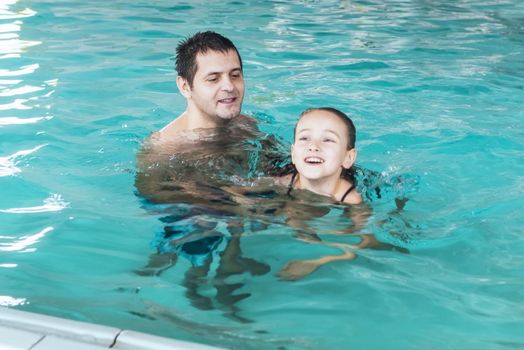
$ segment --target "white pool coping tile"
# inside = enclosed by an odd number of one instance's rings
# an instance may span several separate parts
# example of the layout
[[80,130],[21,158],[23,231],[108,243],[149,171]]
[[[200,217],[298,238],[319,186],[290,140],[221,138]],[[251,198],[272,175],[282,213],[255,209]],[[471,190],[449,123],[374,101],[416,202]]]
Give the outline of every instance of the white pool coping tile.
[[15,328],[46,335],[55,335],[66,338],[71,338],[82,342],[100,345],[108,347],[112,345],[116,336],[120,333],[121,329],[65,319],[6,308],[0,309],[0,326],[5,326]]
[[107,350],[109,347],[94,344],[84,343],[77,341],[69,339],[61,338],[60,337],[51,335],[52,336],[47,336],[35,346],[29,349],[32,350]]
[[5,350],[23,350],[30,349],[34,345],[44,338],[43,334],[34,333],[26,331],[8,327],[0,326],[0,349]]
[[[220,350],[218,348],[205,345],[170,339],[133,331],[125,330],[118,336],[114,349],[125,350],[139,350],[143,349],[160,350],[171,350],[175,349],[186,350]],[[154,348],[147,348],[152,344],[154,344]]]
[[161,337],[134,331],[66,319],[0,307],[0,350],[99,350],[108,349],[131,350],[225,350],[216,347]]

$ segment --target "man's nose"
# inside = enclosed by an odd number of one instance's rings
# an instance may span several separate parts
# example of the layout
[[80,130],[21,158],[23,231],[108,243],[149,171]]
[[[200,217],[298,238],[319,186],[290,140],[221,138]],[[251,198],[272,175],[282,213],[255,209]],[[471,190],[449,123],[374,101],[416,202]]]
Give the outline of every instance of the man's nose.
[[232,81],[229,77],[226,77],[223,81],[222,89],[225,91],[226,91],[230,92],[234,90],[234,85]]

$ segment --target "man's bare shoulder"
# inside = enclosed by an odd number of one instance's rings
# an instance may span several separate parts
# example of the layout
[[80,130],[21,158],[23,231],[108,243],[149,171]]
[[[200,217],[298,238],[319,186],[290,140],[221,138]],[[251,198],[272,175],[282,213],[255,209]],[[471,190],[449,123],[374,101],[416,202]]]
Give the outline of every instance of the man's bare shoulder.
[[153,165],[162,164],[169,160],[172,155],[178,152],[183,144],[180,142],[180,138],[174,137],[166,137],[161,131],[154,132],[144,140],[140,149],[137,155],[137,164],[140,169],[151,167]]
[[153,133],[144,141],[143,148],[151,153],[165,153],[165,151],[175,151],[177,148],[191,140],[190,133],[187,128],[187,119],[185,113],[184,113],[159,130]]
[[238,120],[250,123],[256,124],[258,120],[255,117],[242,114],[238,116]]
[[187,128],[187,119],[184,113],[175,119],[158,131],[153,133],[151,136],[151,142],[154,144],[159,144],[175,139],[176,135],[186,130]]
[[238,123],[248,128],[249,129],[258,131],[258,120],[255,118],[251,116],[243,115],[239,115],[237,119]]
[[147,138],[146,138],[143,144],[143,148],[148,149],[159,149],[164,148],[173,143],[173,140],[176,140],[176,138],[172,136],[169,136],[161,131],[158,131],[154,132]]

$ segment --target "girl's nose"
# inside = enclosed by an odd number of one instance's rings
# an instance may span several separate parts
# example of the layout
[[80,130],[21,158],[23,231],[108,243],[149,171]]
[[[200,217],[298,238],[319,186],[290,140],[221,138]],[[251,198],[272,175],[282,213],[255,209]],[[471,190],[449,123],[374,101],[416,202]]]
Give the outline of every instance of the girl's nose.
[[318,147],[316,142],[312,141],[314,142],[310,142],[308,146],[308,150],[311,151],[318,151],[319,149],[319,147]]

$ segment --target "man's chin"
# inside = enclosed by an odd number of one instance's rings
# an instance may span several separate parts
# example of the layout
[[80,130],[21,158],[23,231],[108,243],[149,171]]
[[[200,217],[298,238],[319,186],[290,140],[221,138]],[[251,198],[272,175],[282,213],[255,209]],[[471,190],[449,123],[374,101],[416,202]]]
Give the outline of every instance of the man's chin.
[[240,110],[236,110],[238,111],[230,111],[222,113],[217,114],[218,118],[225,121],[227,120],[228,121],[237,118],[240,114]]

